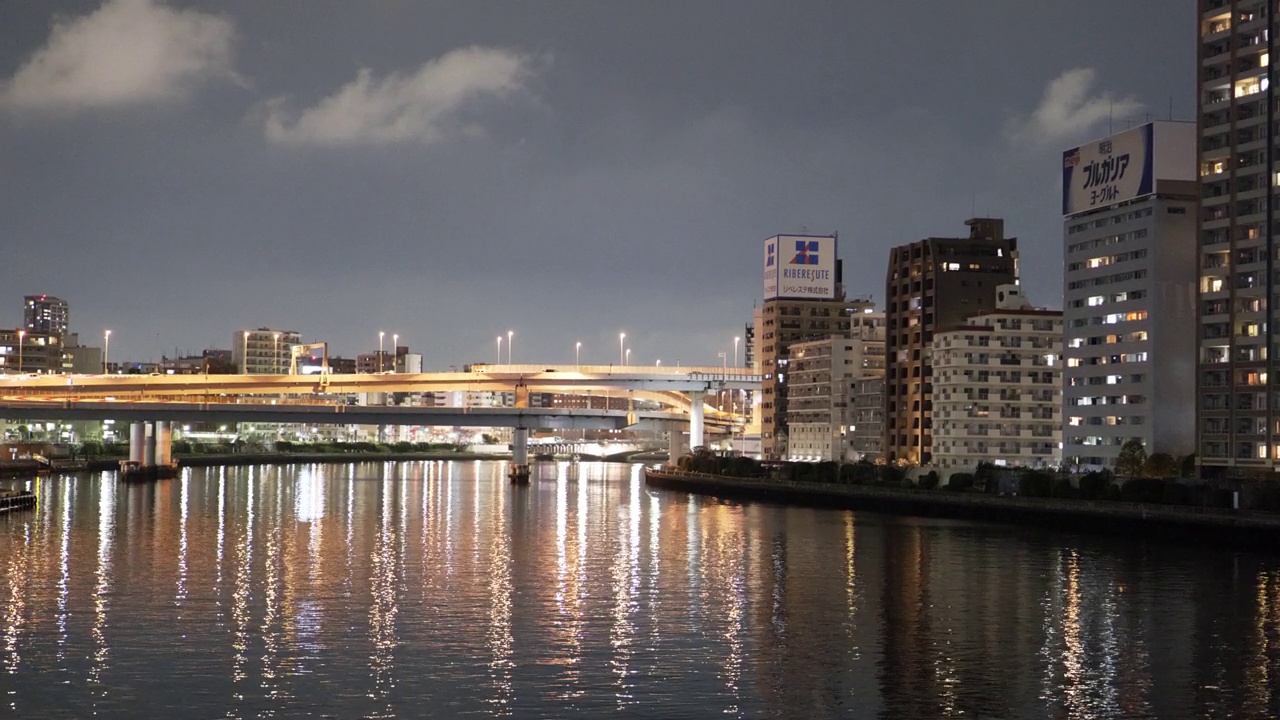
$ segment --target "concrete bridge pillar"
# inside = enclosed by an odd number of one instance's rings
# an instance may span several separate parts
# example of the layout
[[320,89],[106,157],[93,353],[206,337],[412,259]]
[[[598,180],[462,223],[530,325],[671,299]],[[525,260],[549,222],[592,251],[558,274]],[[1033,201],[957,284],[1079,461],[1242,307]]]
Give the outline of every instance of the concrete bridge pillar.
[[168,465],[171,461],[171,444],[172,436],[171,423],[168,421],[156,421],[155,425],[156,447],[156,465]]
[[134,422],[130,424],[129,456],[129,460],[140,465],[143,463],[145,455],[145,424],[142,422]]
[[669,422],[668,427],[669,453],[668,464],[668,468],[674,468],[683,454],[683,423],[675,422]]
[[513,452],[512,463],[518,465],[524,465],[528,464],[528,440],[529,430],[526,428],[515,428],[513,432]]
[[690,427],[689,444],[690,451],[704,445],[704,403],[705,393],[701,391],[690,392],[690,399],[691,403],[689,427]]
[[157,441],[155,424],[150,422],[146,424],[146,437],[144,449],[143,466],[148,467],[156,465],[156,441]]

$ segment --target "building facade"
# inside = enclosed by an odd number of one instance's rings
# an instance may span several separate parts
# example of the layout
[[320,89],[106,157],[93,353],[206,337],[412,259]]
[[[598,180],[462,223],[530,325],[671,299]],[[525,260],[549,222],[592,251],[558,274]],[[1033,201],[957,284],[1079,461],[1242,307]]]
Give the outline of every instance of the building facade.
[[996,287],[1018,282],[1017,238],[1005,237],[1003,219],[976,218],[965,221],[971,232],[967,238],[929,238],[892,249],[886,279],[886,380],[883,443],[884,456],[890,462],[917,465],[929,464],[932,459],[932,369],[929,352],[935,328],[957,325],[972,316],[993,310],[996,305]]
[[1062,335],[1063,312],[1031,309],[1022,299],[1018,287],[1010,285],[998,289],[998,309],[972,317],[960,326],[937,329],[932,347],[934,414],[932,465],[945,471],[972,470],[983,460],[1010,467],[1056,467],[1061,463]]
[[0,330],[0,372],[7,374],[56,374],[71,372],[71,360],[65,351],[61,335],[17,329]]
[[291,346],[301,344],[300,333],[293,331],[278,331],[267,328],[261,328],[254,330],[238,331],[232,336],[234,362],[241,374],[288,374],[290,370],[291,356]]
[[[1187,329],[1195,325],[1197,294],[1196,220],[1198,189],[1195,179],[1195,123],[1152,122],[1064,152],[1064,460],[1083,470],[1111,468],[1123,444],[1136,438],[1149,452],[1184,456],[1195,451],[1195,420],[1196,336]],[[1097,167],[1120,167],[1112,183],[1097,183]],[[1215,359],[1228,356],[1225,339],[1211,353]],[[1212,263],[1226,265],[1226,250],[1212,256]]]
[[1271,475],[1280,457],[1280,395],[1274,391],[1276,347],[1276,254],[1275,237],[1280,205],[1277,201],[1277,103],[1270,78],[1276,33],[1274,4],[1265,0],[1199,0],[1198,105],[1199,168],[1201,199],[1198,242],[1199,260],[1198,460],[1203,477]]
[[852,382],[852,395],[849,402],[853,416],[850,425],[850,457],[854,460],[880,460],[883,456],[883,423],[885,379],[882,372],[879,376],[858,379]]
[[789,356],[789,396],[786,416],[788,431],[787,459],[799,461],[836,461],[852,459],[855,410],[852,404],[856,382],[866,378],[884,378],[884,317],[882,313],[863,313],[850,318],[851,328],[847,337],[831,336],[825,339],[796,343],[791,346]]
[[24,314],[23,327],[28,332],[65,337],[68,331],[69,323],[69,307],[68,303],[56,297],[45,295],[24,296]]

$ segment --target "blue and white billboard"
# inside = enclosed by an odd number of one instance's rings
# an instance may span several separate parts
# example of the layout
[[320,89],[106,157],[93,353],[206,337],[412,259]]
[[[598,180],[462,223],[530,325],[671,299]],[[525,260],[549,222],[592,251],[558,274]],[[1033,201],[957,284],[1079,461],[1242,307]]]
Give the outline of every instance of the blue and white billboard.
[[1105,207],[1154,193],[1154,124],[1147,124],[1092,143],[1065,151],[1063,155],[1063,215],[1071,215]]
[[779,235],[765,240],[764,277],[764,299],[786,298],[791,299],[833,299],[836,292],[836,253],[837,245],[835,236],[811,236]]

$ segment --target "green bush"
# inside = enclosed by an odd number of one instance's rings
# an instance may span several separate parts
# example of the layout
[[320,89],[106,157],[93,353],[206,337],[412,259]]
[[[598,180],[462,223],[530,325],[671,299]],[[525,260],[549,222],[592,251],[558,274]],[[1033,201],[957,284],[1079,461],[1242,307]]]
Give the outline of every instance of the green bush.
[[1038,470],[1024,470],[1019,478],[1019,494],[1026,497],[1044,498],[1052,496],[1053,482],[1053,476],[1046,472]]
[[1188,486],[1178,482],[1166,482],[1163,491],[1162,503],[1173,505],[1187,505],[1191,504],[1191,492]]
[[900,486],[906,474],[904,470],[896,465],[892,464],[887,464],[879,467],[878,478],[881,483],[888,486]]
[[1120,485],[1120,496],[1123,501],[1142,503],[1159,503],[1163,501],[1166,481],[1154,478],[1134,478]]
[[931,490],[937,488],[940,480],[938,472],[935,470],[931,470],[928,472],[921,476],[918,481],[918,486],[923,489]]
[[1060,476],[1053,481],[1052,488],[1052,496],[1058,498],[1075,498],[1079,497],[1079,491],[1072,485],[1069,477]]
[[946,486],[947,491],[958,492],[967,491],[975,487],[976,480],[974,475],[969,473],[953,473],[950,477]]
[[1115,478],[1109,470],[1102,471],[1094,471],[1087,473],[1080,478],[1079,485],[1080,496],[1085,499],[1101,499],[1107,488],[1112,486]]

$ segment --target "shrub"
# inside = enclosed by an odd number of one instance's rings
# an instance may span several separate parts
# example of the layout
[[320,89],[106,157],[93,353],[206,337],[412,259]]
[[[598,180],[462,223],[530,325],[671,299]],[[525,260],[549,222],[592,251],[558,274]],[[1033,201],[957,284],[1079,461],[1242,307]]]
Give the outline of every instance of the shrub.
[[1122,500],[1130,502],[1147,503],[1159,503],[1163,501],[1166,481],[1152,478],[1136,478],[1123,483],[1120,488],[1120,496]]
[[901,468],[893,464],[887,464],[880,467],[878,475],[881,483],[891,486],[899,486],[902,480],[905,476],[905,471]]
[[931,490],[937,488],[939,483],[939,473],[935,470],[930,470],[929,472],[921,476],[918,481],[918,486],[923,489]]
[[1087,473],[1080,478],[1079,485],[1079,493],[1081,497],[1092,500],[1101,498],[1107,488],[1113,485],[1114,478],[1110,471],[1104,470],[1102,471],[1094,471]]
[[1047,472],[1036,470],[1024,470],[1019,479],[1019,494],[1028,497],[1046,498],[1052,496],[1053,477]]
[[969,473],[955,473],[950,476],[946,489],[953,492],[960,492],[969,490],[975,487],[976,480],[974,475]]
[[1079,496],[1077,489],[1072,485],[1069,477],[1058,477],[1053,481],[1052,488],[1052,496],[1059,498],[1075,498]]
[[1171,505],[1187,505],[1191,504],[1191,492],[1189,487],[1179,482],[1166,482],[1163,492],[1162,502]]

